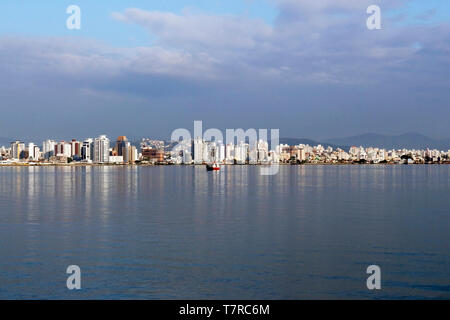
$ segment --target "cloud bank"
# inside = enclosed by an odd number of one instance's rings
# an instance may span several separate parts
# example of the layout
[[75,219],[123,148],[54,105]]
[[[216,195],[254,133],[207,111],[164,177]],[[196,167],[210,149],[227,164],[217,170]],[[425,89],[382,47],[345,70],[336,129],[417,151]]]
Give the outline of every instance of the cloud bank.
[[[146,118],[148,123],[154,124],[154,129],[136,129],[133,133],[140,135],[153,134],[162,128],[170,129],[199,117],[215,126],[277,126],[289,136],[329,137],[372,131],[391,133],[417,131],[436,136],[449,136],[447,121],[449,115],[450,55],[450,28],[448,23],[423,25],[401,24],[387,12],[405,5],[405,1],[379,1],[382,12],[382,30],[371,31],[366,28],[366,9],[370,2],[365,0],[331,1],[282,0],[277,2],[278,15],[272,26],[259,19],[242,16],[184,12],[180,14],[131,8],[111,14],[113,20],[144,27],[155,40],[147,46],[131,48],[117,48],[91,39],[0,36],[0,70],[2,113],[11,116],[13,107],[36,102],[30,108],[40,107],[66,119],[75,106],[92,112],[95,117],[105,110],[105,105],[111,106],[111,112],[125,105]],[[66,95],[74,96],[77,102],[66,101],[63,110],[48,106],[65,100]],[[187,121],[176,121],[169,114],[176,111]],[[96,123],[92,120],[84,123],[91,132]],[[0,121],[4,129],[14,130],[4,121]],[[431,9],[423,14],[422,20],[433,14]],[[105,124],[112,132],[118,124]],[[139,127],[142,117],[136,116],[134,120]],[[77,126],[69,122],[69,127]]]

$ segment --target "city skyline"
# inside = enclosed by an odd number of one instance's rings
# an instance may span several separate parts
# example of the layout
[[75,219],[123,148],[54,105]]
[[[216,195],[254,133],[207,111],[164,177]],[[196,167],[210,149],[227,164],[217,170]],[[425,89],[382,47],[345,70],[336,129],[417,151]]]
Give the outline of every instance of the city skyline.
[[[425,148],[446,150],[450,148],[450,138],[439,139],[435,139],[416,132],[410,132],[397,135],[389,135],[373,133],[366,133],[359,135],[343,137],[336,136],[325,139],[316,139],[309,137],[291,137],[281,136],[280,139],[286,144],[292,144],[292,141],[297,141],[298,143],[320,144],[335,147],[348,148],[353,145],[366,146],[376,146],[389,149],[402,148],[421,149]],[[0,146],[6,146],[15,141],[31,142],[49,140],[53,140],[55,136],[25,138],[23,134],[21,137],[0,137]],[[103,132],[104,135],[114,137],[124,135],[133,144],[138,144],[143,139],[147,139],[150,135],[136,136],[131,136],[127,134],[110,134]],[[71,141],[75,136],[66,134],[58,137],[57,141]],[[164,137],[160,136],[153,136],[152,139],[170,142],[170,136]],[[88,139],[102,134],[96,135],[86,135],[76,138],[82,140]],[[244,132],[248,128],[243,128]]]
[[312,145],[305,143],[291,144],[279,143],[278,139],[274,142],[269,142],[266,137],[250,132],[246,133],[233,130],[231,136],[227,135],[226,141],[222,137],[217,140],[221,133],[214,133],[215,140],[207,137],[212,137],[208,133],[192,138],[184,138],[173,141],[168,145],[163,141],[147,138],[140,141],[139,148],[129,142],[126,136],[119,136],[111,147],[111,140],[105,135],[83,140],[72,139],[71,141],[58,140],[47,140],[42,142],[42,150],[33,141],[27,144],[19,140],[11,142],[10,148],[0,147],[0,165],[28,165],[93,164],[127,164],[131,165],[140,164],[172,164],[195,165],[211,164],[246,165],[275,165],[277,169],[270,174],[276,174],[278,170],[278,164],[395,164],[413,164],[450,163],[450,149],[446,150],[433,149],[383,148],[372,146],[350,146],[347,151],[344,147],[334,148],[330,146]]

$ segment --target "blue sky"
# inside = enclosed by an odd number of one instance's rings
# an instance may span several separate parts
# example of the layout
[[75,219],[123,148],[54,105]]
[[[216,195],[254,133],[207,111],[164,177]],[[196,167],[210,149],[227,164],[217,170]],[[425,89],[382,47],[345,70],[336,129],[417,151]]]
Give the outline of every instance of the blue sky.
[[[199,12],[222,15],[244,15],[249,17],[262,19],[272,25],[279,12],[275,2],[270,0],[230,0],[226,1],[212,0],[167,0],[163,1],[127,0],[113,0],[103,1],[83,0],[55,1],[3,0],[0,6],[0,33],[5,34],[21,34],[43,36],[71,36],[76,35],[98,39],[116,46],[132,46],[145,45],[154,40],[146,31],[135,25],[125,25],[111,17],[112,12],[121,12],[128,8],[134,7],[149,10],[165,11],[180,14],[184,11]],[[389,16],[408,14],[402,24],[433,23],[449,20],[450,16],[449,4],[444,0],[413,0],[408,2],[406,6],[402,6],[389,12]],[[78,5],[82,10],[82,17],[83,26],[80,31],[73,31],[65,29],[65,22],[68,16],[65,12],[66,8],[73,4]],[[423,21],[416,17],[431,10],[435,11],[431,19]]]
[[[227,1],[209,0],[188,0],[184,1],[178,0],[151,1],[139,0],[113,0],[103,1],[83,0],[57,1],[3,0],[0,6],[0,32],[4,34],[23,34],[43,36],[59,36],[76,35],[98,39],[116,46],[132,46],[148,44],[152,39],[148,33],[140,27],[133,25],[125,25],[111,17],[112,12],[122,12],[127,8],[134,7],[149,10],[171,12],[179,14],[186,10],[214,14],[245,15],[250,17],[263,19],[268,23],[272,23],[276,16],[277,10],[269,0],[231,0]],[[82,13],[82,29],[76,32],[69,30],[64,26],[67,18],[66,9],[71,4],[80,6]]]
[[[203,120],[205,128],[279,128],[281,136],[321,139],[371,132],[397,134],[414,131],[438,138],[450,138],[448,123],[450,116],[450,58],[450,5],[449,1],[395,0],[333,0],[311,1],[307,0],[155,1],[84,0],[76,1],[18,1],[2,0],[0,6],[0,137],[81,138],[103,134],[114,135],[169,137],[172,130],[180,127],[191,128],[193,120]],[[365,25],[366,6],[379,3],[382,11],[382,31],[368,31]],[[66,25],[66,7],[73,3],[81,7],[81,30],[67,30]],[[18,117],[18,122],[7,120]]]

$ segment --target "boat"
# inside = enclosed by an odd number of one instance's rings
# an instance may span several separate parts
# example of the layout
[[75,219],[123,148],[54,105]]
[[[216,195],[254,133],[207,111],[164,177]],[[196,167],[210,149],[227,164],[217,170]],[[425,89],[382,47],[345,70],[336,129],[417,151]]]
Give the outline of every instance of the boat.
[[206,167],[207,171],[216,171],[220,170],[220,165],[216,164],[218,163],[214,163],[212,164],[207,164]]

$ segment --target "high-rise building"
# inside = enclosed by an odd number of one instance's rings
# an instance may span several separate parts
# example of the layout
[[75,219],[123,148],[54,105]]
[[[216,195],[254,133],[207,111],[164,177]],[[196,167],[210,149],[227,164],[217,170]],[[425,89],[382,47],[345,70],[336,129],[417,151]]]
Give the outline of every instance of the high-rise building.
[[[128,161],[128,163],[134,164],[138,159],[138,151],[136,147],[134,146],[130,146],[129,149],[130,155]],[[164,155],[164,152],[163,153]]]
[[72,156],[72,144],[64,141],[59,141],[55,146],[55,150],[54,155],[58,157],[66,157],[68,158]]
[[118,156],[124,156],[124,161],[125,159],[124,152],[125,154],[130,151],[128,149],[130,146],[130,141],[129,143],[126,136],[120,136],[119,138],[118,136],[116,143],[115,150]]
[[84,140],[82,145],[81,152],[81,159],[86,162],[92,162],[94,157],[93,139],[89,138],[89,139]]
[[49,159],[50,157],[54,155],[56,142],[53,140],[47,140],[43,142],[43,149],[42,147],[43,156],[45,159]]
[[198,137],[194,139],[192,150],[194,164],[202,164],[204,160],[204,144],[202,139]]
[[227,163],[233,163],[234,161],[234,152],[235,148],[233,143],[228,143],[226,146],[225,150],[226,156],[225,154],[225,159]]
[[25,143],[24,143],[20,141],[16,141],[11,143],[11,152],[10,154],[12,159],[17,159],[17,160],[25,157]]
[[40,156],[40,150],[38,146],[34,145],[35,144],[31,142],[28,146],[28,158],[29,160],[33,160],[35,161],[39,160]]
[[183,150],[182,151],[182,163],[185,164],[191,164],[193,160],[192,157],[191,152],[189,150],[185,149]]
[[31,160],[38,160],[34,158],[34,143],[30,142],[28,145],[28,159]]
[[71,144],[71,155],[73,159],[81,159],[81,152],[82,144],[81,142],[76,140],[77,139],[72,139]]
[[99,163],[107,163],[109,160],[109,156],[110,140],[105,136],[107,135],[102,135],[97,138],[95,138],[94,143],[94,162]]
[[217,149],[216,156],[216,161],[223,163],[224,161],[226,157],[225,150],[225,146],[220,140],[217,144],[216,151]]
[[240,142],[235,148],[235,159],[238,164],[245,164],[248,159],[249,147],[249,145],[243,142]]

